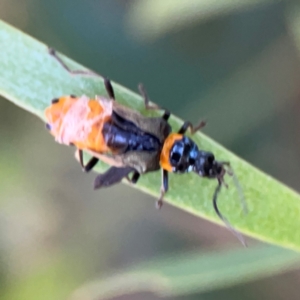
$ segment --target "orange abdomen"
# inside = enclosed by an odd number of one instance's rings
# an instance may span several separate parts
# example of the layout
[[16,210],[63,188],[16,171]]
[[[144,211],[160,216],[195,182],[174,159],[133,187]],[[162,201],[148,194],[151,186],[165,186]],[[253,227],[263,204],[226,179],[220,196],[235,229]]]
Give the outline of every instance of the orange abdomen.
[[102,132],[104,123],[110,120],[112,112],[112,101],[104,98],[99,98],[90,100],[88,97],[84,96],[78,98],[70,96],[61,97],[61,98],[46,109],[45,114],[52,135],[54,135],[57,142],[68,145],[73,144],[79,149],[84,150],[89,150],[100,153],[104,153],[111,150],[106,145]]

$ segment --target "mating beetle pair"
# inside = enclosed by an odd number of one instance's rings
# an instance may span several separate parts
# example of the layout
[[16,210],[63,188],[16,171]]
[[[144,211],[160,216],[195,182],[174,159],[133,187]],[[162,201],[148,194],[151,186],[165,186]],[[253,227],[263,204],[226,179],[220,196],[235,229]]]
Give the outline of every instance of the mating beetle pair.
[[[126,177],[132,184],[137,182],[141,174],[162,169],[162,183],[160,196],[157,202],[158,207],[162,207],[164,194],[168,191],[168,172],[184,173],[193,171],[202,177],[217,179],[218,184],[213,197],[213,205],[217,214],[237,237],[244,243],[243,239],[230,225],[220,212],[217,205],[217,197],[224,180],[224,174],[233,175],[228,162],[218,162],[212,153],[200,150],[193,140],[184,135],[189,128],[192,134],[203,127],[205,123],[201,123],[195,127],[189,122],[185,122],[177,133],[173,133],[168,121],[170,114],[166,109],[161,117],[146,117],[137,112],[118,103],[115,99],[113,87],[108,79],[104,79],[104,84],[109,98],[102,96],[96,96],[94,100],[84,96],[66,96],[52,100],[52,104],[45,110],[47,122],[46,127],[59,143],[76,146],[80,163],[84,171],[89,172],[100,159],[111,166],[106,172],[97,176],[94,183],[94,188],[108,187],[119,182]],[[73,74],[100,76],[88,71],[70,70],[56,54],[54,50],[49,51],[67,71]],[[140,85],[139,90],[144,99],[146,109],[153,110],[161,110],[158,106],[149,104],[149,99],[142,85]],[[83,161],[83,151],[87,152],[93,156],[85,165]]]

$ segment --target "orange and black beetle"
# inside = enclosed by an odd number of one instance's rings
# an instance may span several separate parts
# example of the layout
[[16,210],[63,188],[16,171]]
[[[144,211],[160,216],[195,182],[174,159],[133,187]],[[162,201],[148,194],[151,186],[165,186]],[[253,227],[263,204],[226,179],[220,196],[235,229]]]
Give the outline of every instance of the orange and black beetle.
[[[93,100],[86,97],[66,96],[52,100],[52,104],[45,110],[47,122],[47,128],[59,143],[76,146],[78,152],[79,160],[84,171],[88,172],[96,165],[99,159],[107,163],[111,166],[106,172],[97,176],[94,185],[95,189],[110,186],[126,178],[133,183],[137,182],[141,174],[162,169],[162,180],[161,193],[156,205],[160,208],[163,203],[163,198],[168,189],[168,172],[184,173],[193,171],[202,177],[217,179],[218,184],[213,197],[213,203],[216,213],[244,244],[243,239],[234,230],[220,212],[217,205],[217,196],[224,182],[223,178],[226,172],[230,175],[234,175],[228,162],[218,162],[212,153],[200,150],[193,140],[184,135],[189,128],[192,134],[204,126],[204,121],[195,127],[189,122],[185,122],[177,133],[173,133],[168,121],[170,114],[167,110],[161,117],[146,117],[135,111],[116,102],[112,85],[108,79],[104,79],[104,84],[109,97],[97,96]],[[88,71],[70,70],[52,49],[50,52],[68,72],[75,74],[100,76]],[[160,109],[157,105],[149,105],[149,99],[142,85],[140,85],[139,89],[144,99],[146,109]],[[85,166],[83,162],[83,151],[89,152],[93,156]]]

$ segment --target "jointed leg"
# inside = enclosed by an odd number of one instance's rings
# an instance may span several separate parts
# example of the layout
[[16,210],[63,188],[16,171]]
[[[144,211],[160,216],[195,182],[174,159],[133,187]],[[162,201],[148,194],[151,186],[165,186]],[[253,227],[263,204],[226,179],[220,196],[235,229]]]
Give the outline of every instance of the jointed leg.
[[163,116],[162,114],[162,119],[164,119],[165,121],[169,121],[168,120],[170,116],[170,112],[166,110],[165,109]]
[[206,123],[205,121],[201,121],[199,124],[194,127],[192,123],[188,121],[186,121],[179,130],[178,133],[181,134],[185,134],[189,127],[190,129],[191,134],[193,134],[197,131],[204,127],[205,127]]
[[168,171],[163,169],[162,170],[162,179],[161,192],[160,197],[157,201],[156,204],[156,208],[159,209],[162,207],[163,203],[163,198],[165,194],[168,190]]
[[99,77],[104,78],[104,83],[106,90],[108,94],[111,99],[115,99],[114,91],[112,86],[110,80],[92,71],[88,70],[71,70],[65,63],[57,54],[55,50],[51,48],[49,48],[49,52],[60,64],[67,72],[73,75],[87,76],[92,77]]
[[[156,104],[151,104],[149,103],[150,101],[146,91],[143,85],[141,84],[139,84],[138,88],[140,93],[144,99],[145,107],[147,110],[160,110],[163,109]],[[167,121],[168,120],[170,116],[170,112],[166,110],[165,110],[163,115],[162,118]]]
[[160,110],[161,108],[156,104],[151,104],[149,103],[150,101],[146,91],[143,84],[139,84],[138,87],[139,91],[143,98],[144,99],[145,107],[148,110]]
[[77,75],[93,77],[101,77],[102,79],[102,76],[92,71],[88,70],[71,70],[65,63],[57,54],[55,50],[53,48],[49,48],[49,54],[55,58],[66,71],[73,75]]
[[79,149],[78,148],[78,152],[79,160],[80,164],[83,170],[83,171],[88,172],[92,170],[94,166],[98,163],[99,159],[95,157],[92,157],[85,166],[83,160],[83,151]]
[[136,184],[140,177],[140,173],[139,173],[136,171],[135,170],[131,178],[128,176],[130,175],[126,176],[126,178],[130,183],[135,184]]
[[113,88],[111,82],[108,78],[104,78],[104,82],[105,88],[108,94],[111,99],[115,100],[115,96]]

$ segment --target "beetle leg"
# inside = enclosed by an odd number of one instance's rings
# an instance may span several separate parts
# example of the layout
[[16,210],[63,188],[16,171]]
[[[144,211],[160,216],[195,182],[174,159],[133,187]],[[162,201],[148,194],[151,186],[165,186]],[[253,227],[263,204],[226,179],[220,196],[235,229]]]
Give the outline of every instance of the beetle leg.
[[87,172],[91,171],[95,166],[98,163],[99,159],[95,157],[92,157],[88,162],[83,168],[84,171]]
[[108,94],[111,99],[115,100],[115,96],[113,88],[111,82],[108,78],[104,78],[104,82],[105,88]]
[[147,93],[145,89],[143,84],[139,84],[138,87],[139,91],[142,96],[144,100],[145,108],[148,110],[160,110],[161,108],[156,104],[151,104],[149,103],[150,101]]
[[88,172],[92,170],[94,166],[98,163],[99,159],[95,157],[92,157],[85,166],[83,160],[83,151],[79,149],[76,151],[78,151],[78,155],[80,164],[84,172]]
[[190,129],[191,134],[193,134],[197,131],[204,127],[205,127],[206,123],[205,121],[201,121],[199,124],[194,127],[192,123],[188,121],[185,121],[181,128],[179,129],[178,133],[181,134],[185,134],[189,127]]
[[136,184],[140,177],[140,173],[139,173],[136,171],[135,171],[130,179],[129,175],[127,176],[126,177],[126,178],[130,183],[135,184]]
[[76,156],[78,156],[81,167],[84,168],[83,157],[83,151],[78,149],[77,148],[75,155]]
[[[139,84],[138,87],[139,91],[142,96],[144,100],[145,108],[148,110],[160,110],[163,109],[156,104],[151,104],[149,103],[150,101],[147,93],[145,89],[143,84]],[[163,115],[162,118],[167,121],[168,120],[170,116],[170,112],[167,110],[165,110]]]
[[108,187],[117,183],[121,182],[121,180],[125,177],[127,177],[130,172],[135,171],[135,169],[131,167],[126,167],[120,168],[113,166],[112,165],[105,173],[101,174],[100,174],[95,178],[94,185],[94,189],[98,189],[104,187]]
[[163,115],[162,118],[163,119],[166,121],[168,121],[168,120],[170,116],[170,112],[167,110],[165,110]]
[[110,80],[90,70],[71,70],[62,59],[58,56],[56,52],[53,48],[49,48],[49,54],[53,56],[64,69],[69,73],[73,75],[77,75],[93,77],[99,77],[104,78],[104,82],[105,88],[108,94],[111,99],[115,99],[113,87],[112,86]]
[[156,204],[156,208],[159,209],[162,207],[163,203],[163,198],[165,194],[168,190],[168,171],[163,169],[162,170],[162,179],[161,192],[160,197],[157,201]]
[[79,75],[93,77],[102,77],[102,76],[90,70],[71,70],[66,64],[57,54],[55,49],[49,47],[48,50],[49,54],[54,57],[63,68],[69,73],[73,75]]

